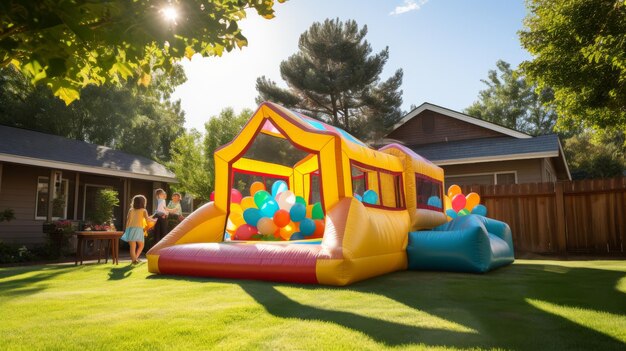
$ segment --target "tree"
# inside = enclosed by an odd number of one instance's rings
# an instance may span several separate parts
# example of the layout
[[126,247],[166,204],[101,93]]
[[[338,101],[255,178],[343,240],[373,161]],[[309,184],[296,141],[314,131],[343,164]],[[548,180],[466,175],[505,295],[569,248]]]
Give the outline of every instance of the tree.
[[508,62],[500,60],[496,63],[497,70],[489,70],[487,80],[480,80],[488,87],[479,92],[479,99],[466,109],[465,113],[475,117],[499,124],[509,128],[525,132],[532,135],[540,135],[552,132],[557,117],[555,111],[551,108],[546,106],[553,98],[552,90],[546,88],[537,93],[535,87],[527,83],[525,77],[517,75]]
[[402,102],[400,86],[402,82],[402,69],[398,70],[384,82],[380,82],[380,75],[389,56],[388,47],[374,55],[370,45],[365,39],[367,32],[367,26],[360,28],[354,20],[343,21],[326,19],[323,23],[316,22],[299,37],[299,51],[280,64],[281,77],[289,86],[286,90],[264,76],[257,79],[258,101],[270,100],[301,111],[306,114],[343,129],[359,137],[378,138],[385,134],[401,117],[400,106]]
[[32,87],[21,74],[11,67],[0,70],[0,124],[44,132],[107,146],[161,161],[168,161],[170,153],[170,143],[183,132],[184,114],[178,101],[172,102],[169,99],[175,87],[186,80],[182,67],[176,65],[168,75],[158,69],[153,74],[153,83],[148,87],[138,86],[132,78],[119,87],[108,83],[101,86],[90,85],[83,89],[82,99],[68,106],[53,96],[49,89],[42,86]]
[[626,149],[626,137],[623,130],[604,130],[602,131],[585,131],[569,138],[564,141],[564,149],[573,179],[594,178],[603,178],[621,176],[626,168],[626,160],[624,156]]
[[522,46],[533,55],[533,59],[522,63],[520,68],[532,81],[537,83],[539,89],[550,87],[554,90],[554,105],[559,116],[557,127],[565,130],[571,125],[580,125],[602,129],[611,127],[626,128],[626,3],[622,0],[529,0],[527,4],[529,12],[525,20],[525,29],[519,32]]
[[169,167],[177,176],[179,183],[174,186],[177,191],[188,193],[202,200],[208,200],[214,188],[214,178],[215,172],[213,154],[218,147],[231,141],[239,132],[252,115],[252,110],[244,109],[237,115],[232,108],[226,108],[217,116],[213,116],[205,124],[206,133],[203,138],[197,130],[193,130],[178,137],[172,144],[172,157]]
[[254,9],[259,15],[269,19],[273,17],[274,0],[218,0],[214,1],[182,0],[163,1],[162,6],[148,0],[127,1],[123,0],[100,1],[80,0],[60,1],[7,0],[0,2],[0,68],[12,64],[17,67],[29,78],[30,82],[49,86],[55,94],[68,104],[79,98],[79,90],[91,84],[118,83],[132,77],[138,77],[138,82],[146,87],[150,83],[153,70],[157,68],[169,72],[175,60],[185,57],[190,57],[195,53],[221,56],[222,52],[246,46],[247,42],[237,23],[246,16],[246,9]]

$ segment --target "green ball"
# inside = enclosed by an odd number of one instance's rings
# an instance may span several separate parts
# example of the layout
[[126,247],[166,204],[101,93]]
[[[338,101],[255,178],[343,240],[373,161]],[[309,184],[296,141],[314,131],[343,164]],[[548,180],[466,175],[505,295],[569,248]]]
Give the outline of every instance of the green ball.
[[465,216],[469,214],[470,214],[470,210],[469,212],[467,209],[463,209],[459,211],[458,214],[460,216]]
[[306,207],[307,204],[304,198],[300,196],[296,196],[295,204],[296,203],[298,203],[304,205]]
[[320,202],[318,202],[314,204],[312,210],[312,219],[324,219],[324,212],[323,210]]

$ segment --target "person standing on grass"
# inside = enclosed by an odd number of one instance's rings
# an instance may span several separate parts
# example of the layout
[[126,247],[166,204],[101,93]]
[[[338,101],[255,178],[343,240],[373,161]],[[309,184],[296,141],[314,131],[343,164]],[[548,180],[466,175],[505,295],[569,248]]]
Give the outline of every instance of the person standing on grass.
[[157,199],[157,207],[155,212],[153,216],[157,221],[154,228],[155,241],[158,242],[168,233],[168,226],[167,219],[169,212],[166,206],[166,201],[167,195],[164,190],[159,188],[155,190],[155,195]]
[[130,247],[130,254],[133,264],[136,264],[140,262],[139,257],[144,247],[144,228],[143,221],[154,221],[154,219],[150,218],[146,210],[146,198],[142,195],[135,195],[132,200],[132,208],[129,210],[127,218],[125,231],[121,239],[129,243]]

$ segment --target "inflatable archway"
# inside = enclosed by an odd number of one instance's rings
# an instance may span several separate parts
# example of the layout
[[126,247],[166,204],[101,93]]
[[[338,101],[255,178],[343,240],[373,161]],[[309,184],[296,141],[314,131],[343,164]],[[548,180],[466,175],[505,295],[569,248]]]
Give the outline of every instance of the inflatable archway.
[[[235,139],[215,151],[215,189],[214,200],[195,211],[147,253],[149,271],[155,273],[342,285],[389,272],[406,269],[408,233],[415,230],[435,227],[446,222],[443,205],[443,170],[401,145],[389,145],[379,150],[373,150],[346,132],[267,101],[259,107]],[[250,179],[262,179],[261,185],[269,188],[270,182],[283,181],[290,192],[309,206],[321,206],[323,213],[323,234],[312,239],[292,235],[291,240],[277,231],[276,241],[254,240],[239,240],[231,229],[241,218],[241,207],[232,196],[250,187]],[[274,162],[271,157],[260,157],[253,151],[255,143],[264,138],[285,143],[301,154]],[[280,153],[275,146],[270,153]]]

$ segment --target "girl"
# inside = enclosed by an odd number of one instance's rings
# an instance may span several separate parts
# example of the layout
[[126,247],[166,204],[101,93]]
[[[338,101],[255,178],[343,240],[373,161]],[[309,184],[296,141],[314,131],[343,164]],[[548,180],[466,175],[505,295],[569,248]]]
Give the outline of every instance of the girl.
[[139,263],[139,257],[144,247],[144,235],[143,220],[150,221],[154,221],[148,214],[145,208],[146,204],[146,198],[142,195],[135,195],[132,200],[132,207],[128,213],[125,231],[121,239],[129,243],[130,247],[130,254],[133,264]]

